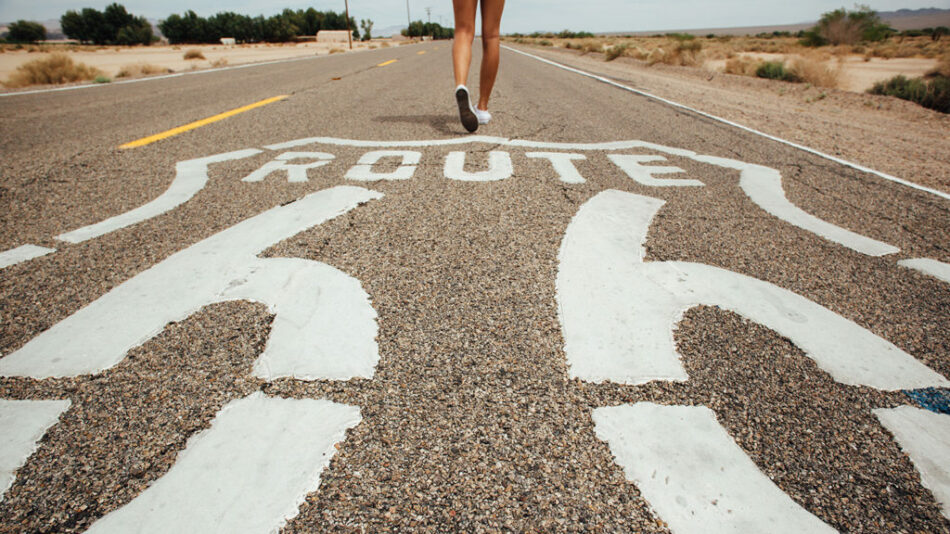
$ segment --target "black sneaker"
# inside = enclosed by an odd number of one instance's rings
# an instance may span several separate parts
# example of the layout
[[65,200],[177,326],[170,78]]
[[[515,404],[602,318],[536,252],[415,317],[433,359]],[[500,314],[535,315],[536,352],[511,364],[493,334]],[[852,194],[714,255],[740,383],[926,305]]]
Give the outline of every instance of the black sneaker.
[[479,122],[474,109],[471,104],[469,93],[467,88],[463,85],[459,85],[456,89],[455,94],[459,110],[460,120],[465,129],[470,133],[475,132],[478,128]]

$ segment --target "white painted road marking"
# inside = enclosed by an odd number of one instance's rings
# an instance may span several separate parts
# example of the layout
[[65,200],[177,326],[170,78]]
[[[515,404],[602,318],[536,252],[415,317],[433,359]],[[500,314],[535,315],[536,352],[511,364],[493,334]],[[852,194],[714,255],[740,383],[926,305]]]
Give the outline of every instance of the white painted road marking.
[[887,390],[950,386],[950,382],[889,342],[820,305],[773,284],[708,265],[684,262],[643,262],[643,247],[652,219],[664,203],[657,199],[608,189],[582,205],[567,230],[560,249],[557,297],[571,376],[594,382],[607,380],[629,384],[640,384],[655,380],[685,380],[687,376],[673,340],[673,329],[684,312],[696,305],[709,305],[728,309],[788,337],[838,382]]
[[321,474],[335,453],[335,444],[343,440],[347,431],[361,421],[360,409],[324,400],[271,398],[259,392],[228,404],[218,413],[209,429],[192,437],[170,470],[130,503],[100,519],[86,532],[91,534],[162,533],[236,533],[259,534],[276,532],[290,519],[296,516],[307,494],[318,489]]
[[13,483],[15,471],[21,467],[36,449],[40,440],[46,432],[70,406],[70,400],[51,400],[45,401],[23,400],[8,400],[0,399],[0,500]]
[[248,149],[180,162],[176,166],[176,176],[167,190],[154,200],[140,207],[92,225],[87,226],[59,235],[57,239],[71,243],[79,243],[152,218],[168,211],[188,201],[199,191],[203,189],[208,179],[208,165],[215,163],[245,158],[261,153],[258,149]]
[[[176,254],[127,281],[0,360],[0,376],[20,376],[36,378],[75,376],[100,372],[119,363],[129,351],[157,335],[168,322],[182,320],[207,305],[228,300],[253,299],[266,303],[276,315],[268,344],[254,369],[263,377],[292,376],[303,378],[349,379],[355,376],[372,377],[377,359],[375,312],[359,282],[321,263],[298,259],[261,259],[256,256],[273,244],[349,211],[360,204],[383,197],[380,193],[360,188],[343,186],[313,193],[289,205],[274,208],[223,231]],[[319,290],[329,291],[321,297]]]
[[[321,152],[287,152],[277,156],[274,161],[269,162],[243,179],[244,182],[260,182],[274,172],[285,171],[289,182],[299,183],[308,181],[308,173],[310,169],[322,167],[330,163],[336,156]],[[292,160],[304,159],[315,160],[308,163],[290,163]]]
[[467,154],[463,152],[450,152],[445,159],[444,173],[445,177],[453,180],[464,181],[477,181],[482,182],[506,180],[514,174],[510,153],[501,151],[490,151],[489,156],[489,170],[477,172],[468,172],[464,170]]
[[55,252],[55,249],[38,246],[30,244],[26,244],[16,248],[0,252],[0,269],[37,258]]
[[558,152],[529,152],[524,155],[530,159],[546,159],[550,161],[554,169],[558,173],[558,177],[561,182],[572,184],[584,184],[586,181],[577,169],[573,162],[587,160],[586,156],[582,154]]
[[918,258],[898,261],[899,265],[909,268],[936,278],[946,283],[950,284],[950,265],[936,260],[925,258]]
[[797,504],[763,474],[719,424],[714,413],[707,408],[698,406],[662,406],[647,402],[595,409],[593,415],[597,437],[607,442],[628,480],[635,483],[645,498],[675,534],[821,533],[837,532]]
[[788,200],[782,187],[782,177],[778,171],[771,168],[728,159],[705,156],[697,156],[695,160],[729,168],[740,170],[740,186],[749,198],[767,212],[788,223],[863,254],[871,256],[882,256],[900,252],[897,247],[860,235],[822,220],[800,209]]
[[[397,180],[407,180],[412,178],[418,165],[421,161],[422,153],[415,151],[404,151],[387,150],[383,151],[372,151],[365,154],[360,158],[357,164],[346,173],[345,178],[358,181]],[[401,158],[400,166],[394,171],[387,173],[374,172],[373,168],[381,159],[395,157]]]
[[877,409],[872,412],[894,436],[902,449],[908,455],[920,474],[922,485],[930,490],[941,507],[942,514],[950,520],[950,415],[939,414],[908,406],[902,406],[891,409]]
[[676,167],[646,166],[640,164],[667,160],[663,156],[641,155],[609,154],[608,158],[619,167],[633,180],[643,185],[654,187],[703,187],[705,183],[694,179],[669,179],[655,178],[654,175],[661,174],[686,173],[683,169]]

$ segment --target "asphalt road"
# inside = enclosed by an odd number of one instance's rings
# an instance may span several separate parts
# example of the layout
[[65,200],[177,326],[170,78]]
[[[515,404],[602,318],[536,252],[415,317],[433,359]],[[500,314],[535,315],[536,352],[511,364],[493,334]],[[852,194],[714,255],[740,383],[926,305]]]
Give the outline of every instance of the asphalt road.
[[[13,481],[0,500],[0,532],[205,531],[292,532],[357,531],[950,532],[950,416],[922,409],[922,390],[946,396],[950,369],[950,278],[950,201],[506,50],[492,103],[493,123],[466,137],[454,109],[450,43],[430,43],[94,88],[0,97],[0,252],[32,244],[56,251],[0,269],[0,421],[18,430],[0,438],[0,460]],[[123,144],[284,94],[286,98],[138,148],[118,149]],[[131,211],[139,215],[78,240],[63,235]],[[169,201],[154,212],[134,211],[160,197]],[[897,262],[930,258],[923,271]],[[182,163],[221,154],[220,162]]]

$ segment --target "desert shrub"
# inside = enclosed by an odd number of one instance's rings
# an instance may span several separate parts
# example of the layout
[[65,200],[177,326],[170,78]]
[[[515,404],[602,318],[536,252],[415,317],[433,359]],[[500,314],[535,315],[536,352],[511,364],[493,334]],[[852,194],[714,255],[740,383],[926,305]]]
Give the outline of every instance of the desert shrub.
[[205,58],[201,50],[197,49],[190,49],[185,52],[183,56],[185,60],[204,60]]
[[818,87],[835,88],[839,86],[841,77],[841,71],[839,67],[834,65],[808,58],[797,58],[792,63],[789,71],[795,79],[786,81],[797,81],[809,83]]
[[757,75],[755,74],[761,62],[752,58],[742,57],[737,57],[727,60],[724,70],[725,73],[749,76]]
[[544,39],[543,39],[538,42],[538,44],[541,46],[548,47],[553,46],[553,43],[551,41]]
[[945,113],[950,113],[950,77],[937,75],[928,80],[921,78],[909,78],[899,75],[888,80],[876,83],[868,92],[872,94],[891,96],[914,102],[922,106]]
[[[222,57],[213,61],[211,64],[212,67],[219,68],[224,67],[228,65],[228,61],[227,58]],[[374,46],[369,47],[375,49],[376,47]]]
[[681,46],[685,43],[679,43],[681,44],[665,48],[661,47],[657,48],[650,52],[646,59],[649,65],[654,65],[659,63],[676,66],[695,66],[701,63],[701,57],[697,49]]
[[776,61],[762,62],[757,68],[755,74],[757,77],[777,80],[791,82],[796,82],[800,81],[795,73],[786,68],[784,62]]
[[847,10],[843,8],[822,14],[817,26],[804,33],[801,43],[806,46],[822,46],[826,44],[838,45],[843,44],[854,44],[860,41],[882,41],[894,32],[886,23],[882,22],[877,12],[866,6],[857,5],[855,10]]
[[344,53],[346,51],[341,48],[333,48],[329,51],[329,55],[330,54]]
[[155,65],[143,63],[124,65],[116,75],[116,78],[133,78],[150,75],[170,73],[171,69]]
[[102,75],[96,77],[93,81],[93,82],[98,84],[105,83],[110,83],[112,80],[106,76]]
[[103,74],[100,70],[81,63],[74,62],[72,58],[63,53],[55,53],[46,57],[30,61],[18,66],[16,70],[4,84],[8,87],[22,87],[41,84],[58,84],[95,79]]
[[605,53],[605,61],[612,61],[624,54],[624,52],[627,48],[627,44],[618,44],[607,49]]

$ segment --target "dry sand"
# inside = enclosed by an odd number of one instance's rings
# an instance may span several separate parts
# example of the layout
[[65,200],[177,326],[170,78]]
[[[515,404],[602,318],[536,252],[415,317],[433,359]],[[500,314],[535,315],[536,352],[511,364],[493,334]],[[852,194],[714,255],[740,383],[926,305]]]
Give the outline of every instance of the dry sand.
[[[826,62],[832,66],[836,65],[840,67],[841,77],[840,89],[859,93],[867,91],[877,82],[886,80],[898,75],[903,75],[907,77],[920,77],[937,67],[938,63],[937,59],[919,58],[895,58],[891,59],[877,58],[866,58],[859,55],[853,55]],[[786,54],[764,53],[741,53],[737,56],[767,61],[789,61],[798,56]],[[704,65],[708,70],[723,72],[727,61],[726,59],[706,61]]]
[[[198,45],[131,47],[103,47],[97,50],[90,47],[80,50],[67,52],[74,60],[101,69],[108,77],[115,77],[123,67],[143,64],[152,65],[177,72],[208,68],[215,66],[245,64],[330,54],[334,49],[343,52],[348,50],[347,43],[324,43],[309,42],[290,44],[263,44],[227,46],[221,45]],[[24,50],[0,53],[0,80],[6,80],[21,64],[41,57],[46,54]],[[353,42],[353,51],[394,45],[388,39],[368,42]],[[205,59],[184,60],[185,52],[193,49],[200,50]]]

